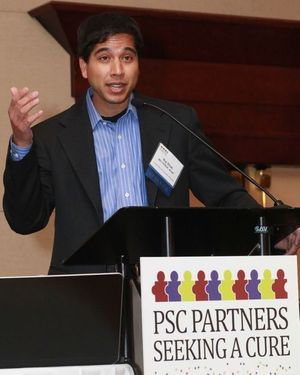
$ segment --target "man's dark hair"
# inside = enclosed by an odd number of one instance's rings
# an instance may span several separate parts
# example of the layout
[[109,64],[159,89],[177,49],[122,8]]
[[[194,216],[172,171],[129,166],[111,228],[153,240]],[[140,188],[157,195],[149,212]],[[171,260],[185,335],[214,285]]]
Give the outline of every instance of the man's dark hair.
[[101,43],[106,41],[110,37],[117,34],[123,33],[131,35],[133,38],[137,52],[139,55],[143,47],[143,37],[139,27],[135,20],[123,13],[117,12],[105,12],[89,17],[83,21],[79,27],[77,36],[78,52],[79,57],[81,57],[87,62],[92,51],[97,43]]

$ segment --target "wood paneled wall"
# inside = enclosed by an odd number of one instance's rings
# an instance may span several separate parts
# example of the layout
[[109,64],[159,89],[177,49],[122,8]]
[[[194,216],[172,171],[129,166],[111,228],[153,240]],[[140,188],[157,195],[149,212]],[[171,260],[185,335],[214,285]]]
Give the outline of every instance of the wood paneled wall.
[[142,29],[146,45],[141,61],[141,75],[138,89],[146,94],[186,103],[194,106],[198,112],[206,133],[218,149],[236,163],[255,163],[300,164],[300,154],[298,150],[300,137],[300,22],[275,20],[181,12],[80,4],[76,3],[51,2],[31,11],[30,14],[38,19],[42,24],[71,55],[72,93],[74,97],[80,96],[86,88],[86,83],[81,77],[77,62],[76,51],[76,31],[80,22],[89,15],[108,10],[122,10],[135,18]]

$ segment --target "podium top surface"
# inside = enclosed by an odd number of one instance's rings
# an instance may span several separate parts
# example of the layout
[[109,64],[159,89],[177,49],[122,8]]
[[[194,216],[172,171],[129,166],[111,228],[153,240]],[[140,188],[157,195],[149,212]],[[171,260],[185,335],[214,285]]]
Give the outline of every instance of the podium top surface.
[[121,209],[116,213],[70,258],[65,263],[66,265],[83,264],[111,264],[118,263],[121,256],[127,257],[129,263],[137,263],[141,256],[164,256],[166,219],[170,219],[172,240],[176,256],[243,255],[248,255],[258,242],[258,236],[255,232],[254,228],[260,224],[260,218],[264,217],[264,225],[272,228],[272,238],[276,240],[282,238],[300,225],[300,208],[275,207],[271,208],[161,208],[139,207],[130,207]]

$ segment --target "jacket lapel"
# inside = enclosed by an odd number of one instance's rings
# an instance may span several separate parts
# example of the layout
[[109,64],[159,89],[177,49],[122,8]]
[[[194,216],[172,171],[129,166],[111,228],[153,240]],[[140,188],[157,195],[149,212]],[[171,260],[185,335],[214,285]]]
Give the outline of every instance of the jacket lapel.
[[[167,117],[154,108],[143,106],[137,109],[139,121],[141,137],[141,144],[142,148],[143,162],[144,171],[145,173],[151,160],[160,142],[168,147],[170,132],[170,122],[167,121]],[[151,181],[146,177],[146,187],[148,195],[148,202],[149,206],[155,205],[156,197],[158,190],[157,186]],[[135,97],[138,97],[146,102],[150,102],[150,99],[145,97],[145,98],[135,93]]]
[[[65,129],[59,136],[60,141],[72,166],[89,198],[96,210],[99,216],[101,221],[102,209],[100,194],[100,189],[92,130],[84,98],[77,104],[75,104],[71,111],[62,119],[61,124]],[[146,171],[151,160],[160,142],[168,147],[171,127],[167,117],[155,109],[144,106],[137,109],[139,121],[144,172]],[[146,187],[148,195],[148,202],[149,206],[154,206],[158,189],[156,185],[146,178]],[[140,97],[146,101],[151,99]],[[140,96],[136,93],[135,96]]]
[[65,128],[65,131],[61,132],[59,136],[60,141],[71,164],[83,187],[101,219],[102,211],[100,193],[100,189],[94,145],[92,130],[86,106],[84,99],[73,107],[73,110],[61,121],[61,125]]

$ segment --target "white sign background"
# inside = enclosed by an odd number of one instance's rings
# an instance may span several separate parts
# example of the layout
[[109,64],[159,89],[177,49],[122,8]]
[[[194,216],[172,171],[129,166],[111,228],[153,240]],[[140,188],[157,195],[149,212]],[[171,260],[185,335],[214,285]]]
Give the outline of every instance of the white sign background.
[[[277,375],[281,374],[300,375],[299,347],[300,342],[297,271],[297,256],[275,256],[259,257],[201,257],[141,258],[141,284],[144,375],[229,375],[242,374]],[[178,281],[183,281],[185,272],[190,271],[192,280],[196,282],[199,269],[205,272],[206,280],[210,280],[211,271],[217,271],[222,282],[225,271],[230,271],[233,279],[237,279],[238,270],[243,270],[248,281],[252,270],[256,270],[260,279],[263,279],[265,270],[270,270],[273,281],[276,277],[278,269],[282,269],[287,280],[284,288],[289,298],[279,299],[260,299],[242,300],[155,302],[155,297],[152,291],[159,271],[164,272],[165,281],[169,281],[171,272],[176,271],[178,275]],[[249,324],[241,324],[241,315],[249,319]]]

